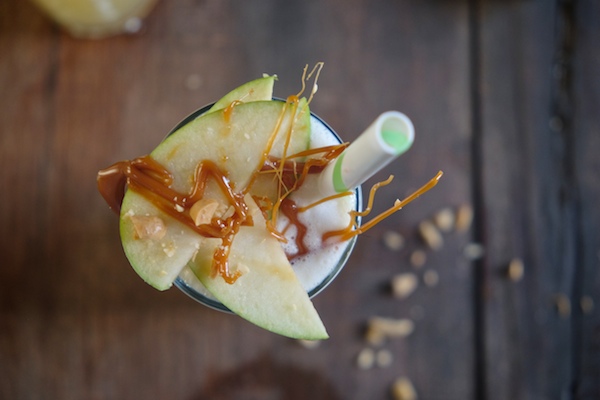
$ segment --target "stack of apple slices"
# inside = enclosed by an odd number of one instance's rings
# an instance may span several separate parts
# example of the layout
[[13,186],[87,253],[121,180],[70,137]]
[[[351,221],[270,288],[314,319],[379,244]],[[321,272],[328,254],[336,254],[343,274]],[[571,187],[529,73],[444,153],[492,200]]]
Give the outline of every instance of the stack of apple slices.
[[[173,178],[171,187],[179,193],[189,193],[192,189],[196,169],[201,162],[209,161],[227,173],[229,181],[237,193],[249,193],[243,198],[254,225],[240,227],[231,244],[228,263],[231,272],[240,276],[231,284],[213,270],[214,253],[222,243],[222,239],[200,235],[193,229],[168,215],[141,193],[128,189],[122,202],[120,218],[120,232],[125,254],[136,272],[149,284],[160,290],[168,289],[184,267],[188,266],[212,295],[235,313],[253,323],[270,331],[293,338],[323,339],[328,337],[324,326],[306,292],[297,278],[279,242],[267,229],[263,213],[252,199],[253,187],[248,187],[255,172],[264,160],[265,149],[270,149],[268,155],[278,158],[305,150],[310,140],[310,113],[305,99],[295,102],[271,101],[275,76],[267,76],[248,83],[234,90],[221,99],[206,113],[182,127],[165,139],[150,155],[156,161],[169,171]],[[226,212],[229,205],[217,183],[209,179],[203,197],[204,206],[210,205],[209,213]],[[291,132],[290,140],[286,143],[286,136]],[[274,187],[279,183],[273,179]]]

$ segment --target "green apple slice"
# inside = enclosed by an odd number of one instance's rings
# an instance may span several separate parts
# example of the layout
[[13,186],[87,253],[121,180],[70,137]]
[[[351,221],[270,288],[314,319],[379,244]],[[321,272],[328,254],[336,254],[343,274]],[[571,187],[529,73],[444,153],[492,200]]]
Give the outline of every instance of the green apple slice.
[[[192,121],[167,138],[151,153],[152,157],[172,174],[173,182],[171,187],[180,193],[190,193],[197,166],[204,160],[210,160],[224,171],[228,171],[229,179],[236,191],[241,191],[247,186],[254,171],[258,168],[269,139],[278,126],[275,140],[270,154],[278,158],[283,154],[286,134],[292,133],[288,154],[305,149],[310,133],[310,117],[308,108],[277,101],[258,101],[238,105],[226,116],[221,112],[206,114]],[[121,238],[124,250],[129,262],[142,279],[159,290],[168,289],[199,247],[213,245],[215,240],[201,236],[183,224],[172,219],[138,193],[128,189],[122,202],[120,223]],[[136,229],[136,223],[144,222],[144,218],[154,218],[152,224],[160,220],[164,235],[140,235]],[[205,197],[224,202],[225,200],[216,183],[209,181],[205,191]]]
[[230,249],[229,262],[230,272],[239,271],[242,275],[232,284],[227,283],[220,275],[213,276],[212,267],[214,248],[208,244],[202,245],[188,265],[202,283],[218,300],[235,313],[253,323],[275,333],[294,338],[314,340],[328,338],[325,328],[306,292],[294,272],[279,242],[267,231],[262,213],[248,194],[245,200],[252,215],[254,226],[242,226],[234,239]]
[[234,89],[218,101],[209,109],[207,113],[226,108],[234,101],[248,102],[259,101],[267,101],[272,99],[272,95],[274,82],[277,78],[276,74],[271,76],[265,76],[246,83]]
[[[185,225],[165,214],[143,196],[136,192],[130,190],[125,197],[122,208],[120,223],[120,233],[126,255],[137,274],[147,283],[161,291],[170,288],[180,271],[179,267],[187,263],[201,245],[212,240],[199,235]],[[138,237],[135,225],[149,219],[151,224],[160,221],[163,225],[163,237]],[[220,244],[220,239],[215,242]]]

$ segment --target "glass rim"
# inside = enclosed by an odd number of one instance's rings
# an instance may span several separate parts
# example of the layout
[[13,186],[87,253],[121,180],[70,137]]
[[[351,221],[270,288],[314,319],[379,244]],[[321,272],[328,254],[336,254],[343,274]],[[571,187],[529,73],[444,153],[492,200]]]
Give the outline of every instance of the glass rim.
[[[338,275],[344,267],[348,260],[353,250],[357,239],[357,235],[348,240],[347,244],[336,265],[328,275],[324,278],[322,282],[307,292],[310,299],[312,299],[324,290]],[[178,275],[174,282],[174,284],[178,289],[197,302],[212,309],[228,313],[236,314],[219,301],[204,295],[189,285]],[[169,136],[185,125],[207,112],[215,103],[211,103],[196,110],[180,121],[167,135]],[[315,119],[324,126],[327,130],[339,143],[343,143],[342,139],[338,135],[323,119],[311,111],[310,116]],[[360,185],[354,189],[355,197],[355,210],[360,211],[362,208],[362,191]],[[361,220],[360,215],[355,218],[359,227]],[[285,99],[273,98],[275,100],[285,102]]]

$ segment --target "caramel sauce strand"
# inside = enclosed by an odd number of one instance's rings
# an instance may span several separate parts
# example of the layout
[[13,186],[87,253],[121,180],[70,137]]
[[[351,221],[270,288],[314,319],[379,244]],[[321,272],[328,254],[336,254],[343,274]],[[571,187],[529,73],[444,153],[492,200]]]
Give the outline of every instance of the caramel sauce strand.
[[[265,161],[259,173],[275,172],[279,178],[278,199],[271,207],[271,219],[267,219],[267,228],[272,236],[278,239],[280,242],[287,243],[284,233],[277,230],[277,217],[284,201],[286,200],[290,193],[300,187],[304,182],[309,173],[320,173],[329,162],[337,157],[347,146],[347,144],[342,144],[313,149],[309,149],[287,158],[303,157],[307,155],[326,153],[322,156],[317,158],[311,158],[305,162],[301,162],[287,161],[283,159],[279,160],[269,157]],[[302,229],[302,225],[297,219],[293,223],[298,229]],[[329,200],[331,198],[325,198],[321,202]],[[301,212],[308,208],[304,208]],[[300,174],[297,173],[301,170]]]
[[371,187],[367,206],[362,212],[354,211],[352,212],[357,216],[363,217],[369,215],[372,210],[373,205],[376,192],[380,187],[388,185],[393,179],[393,175],[391,175],[384,181],[378,182]]
[[[122,161],[100,171],[97,178],[99,190],[109,205],[115,212],[119,213],[124,196],[126,187],[133,191],[137,192],[154,204],[160,210],[204,237],[213,237],[222,239],[222,245],[216,250],[213,262],[213,270],[220,274],[228,283],[233,283],[239,274],[229,274],[228,261],[229,249],[235,235],[242,225],[252,225],[253,222],[248,212],[248,207],[243,198],[243,194],[236,193],[226,174],[213,162],[209,160],[205,160],[198,165],[195,172],[193,186],[189,194],[180,193],[172,189],[173,177],[164,167],[148,155],[129,161]],[[221,191],[235,210],[234,215],[226,219],[213,218],[212,223],[196,226],[189,215],[189,210],[195,202],[203,197],[209,179],[214,179]]]
[[287,107],[282,107],[282,108],[272,132],[262,152],[259,162],[246,187],[243,191],[244,194],[248,193],[256,180],[259,173],[261,169],[269,158],[269,154],[275,141],[280,128],[283,122]]
[[126,162],[119,162],[99,171],[97,177],[97,183],[98,189],[111,210],[118,215],[120,214],[121,206],[125,193],[125,189],[127,182],[127,177],[124,170],[126,167]]
[[243,103],[241,100],[233,100],[228,106],[224,108],[222,112],[223,112],[224,119],[226,123],[230,123],[233,112],[235,107]]
[[298,212],[302,212],[306,211],[311,208],[315,207],[321,204],[334,199],[352,195],[355,192],[349,191],[346,192],[338,193],[321,199],[308,205],[302,207],[298,207]]
[[194,188],[184,203],[187,206],[191,207],[194,203],[202,198],[208,181],[208,175],[211,175],[217,183],[223,193],[228,198],[229,202],[234,208],[240,219],[245,220],[248,216],[248,208],[243,199],[244,196],[235,192],[233,185],[229,180],[226,174],[222,172],[218,166],[213,161],[205,160],[198,165],[196,172],[196,176]]
[[331,161],[342,153],[349,145],[349,143],[341,143],[341,144],[326,146],[318,148],[309,149],[296,153],[292,155],[288,156],[288,159],[295,158],[305,157],[316,154],[327,153],[322,157]]
[[231,273],[229,269],[229,262],[228,262],[231,245],[235,236],[235,233],[231,233],[223,238],[221,246],[217,246],[213,255],[213,261],[211,275],[214,279],[219,274],[224,279],[226,283],[231,284],[235,283],[237,279],[241,276],[240,272]]
[[[396,200],[395,204],[387,210],[381,213],[365,224],[355,229],[350,228],[332,232],[328,232],[323,235],[323,241],[330,237],[339,236],[340,241],[344,241],[367,231],[389,216],[402,208],[429,190],[436,186],[443,174],[440,170],[432,179],[416,191],[401,201],[400,200]],[[369,199],[369,205],[372,205],[372,198],[373,191],[371,191]]]
[[[314,154],[325,153],[322,157],[309,159],[305,162],[284,161],[282,166],[282,161],[269,157],[265,162],[259,173],[267,173],[275,171],[279,171],[280,181],[286,189],[297,188],[302,185],[307,175],[311,173],[320,173],[330,161],[339,156],[347,146],[347,144],[342,144],[331,146],[307,150],[288,157],[288,158],[296,158]],[[300,175],[296,172],[301,169],[302,171]]]
[[311,79],[312,76],[315,75],[315,78],[313,82],[313,86],[308,101],[309,104],[311,102],[313,97],[317,90],[318,79],[323,68],[324,64],[323,62],[317,62],[313,68],[310,73],[307,74],[308,68],[308,64],[304,67],[301,81],[302,85],[300,92],[295,96],[300,98],[306,89],[306,82]]
[[304,242],[304,239],[306,235],[308,230],[306,226],[299,219],[299,210],[295,202],[287,197],[281,204],[281,210],[284,215],[290,220],[291,224],[295,225],[297,228],[295,243],[297,247],[297,252],[292,255],[288,255],[288,258],[292,259],[296,257],[299,257],[308,253],[308,249]]
[[322,236],[322,240],[325,241],[332,237],[338,236],[342,237],[350,232],[354,232],[358,224],[357,217],[364,217],[370,214],[373,205],[376,192],[379,188],[388,184],[393,180],[393,176],[389,176],[385,181],[378,182],[371,187],[368,200],[367,205],[363,211],[350,210],[349,214],[351,219],[349,223],[346,228],[341,229],[332,231],[325,232]]
[[[267,229],[276,237],[283,237],[283,235],[277,232],[276,226],[281,203],[291,192],[293,189],[284,186],[282,173],[285,162],[285,155],[287,152],[287,146],[289,145],[288,136],[291,136],[293,125],[291,123],[289,129],[286,133],[286,140],[283,152],[284,156],[281,161],[281,166],[275,169],[277,177],[279,181],[278,190],[278,198],[271,211],[271,219],[266,222]],[[263,157],[261,163],[255,172],[255,175],[259,174],[267,159],[275,139],[280,128],[287,109],[287,106],[282,108],[276,127],[270,138],[270,143],[267,151],[263,152]],[[291,96],[288,99],[287,105],[291,100],[295,105],[292,110],[294,114],[297,109],[297,105],[299,101],[297,97]]]

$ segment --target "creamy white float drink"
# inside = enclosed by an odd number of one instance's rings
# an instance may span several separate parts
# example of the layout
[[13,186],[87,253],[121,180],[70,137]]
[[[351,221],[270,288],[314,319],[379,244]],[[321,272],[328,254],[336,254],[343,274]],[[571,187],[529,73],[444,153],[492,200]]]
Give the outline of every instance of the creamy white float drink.
[[143,280],[158,290],[167,290],[174,284],[197,301],[217,309],[232,312],[269,331],[290,337],[313,340],[328,338],[326,329],[310,299],[331,282],[346,262],[357,237],[435,185],[442,172],[413,194],[361,225],[357,219],[369,215],[375,190],[391,181],[392,177],[373,186],[369,194],[369,206],[362,211],[359,185],[411,146],[413,135],[412,123],[402,114],[394,111],[381,114],[350,146],[344,144],[326,124],[308,110],[317,87],[315,83],[308,97],[300,97],[306,88],[304,82],[321,69],[321,63],[309,74],[304,70],[302,91],[284,101],[271,100],[274,76],[265,76],[234,89],[211,107],[204,108],[186,118],[148,155],[116,163],[98,172],[98,188],[110,207],[119,214],[121,242],[129,263]]
[[[341,271],[352,251],[356,237],[340,243],[334,239],[323,242],[322,235],[327,232],[344,229],[350,224],[350,210],[360,210],[362,197],[359,186],[349,195],[332,199],[310,208],[298,214],[300,220],[307,230],[304,242],[309,252],[303,256],[294,257],[298,250],[296,244],[296,228],[293,224],[284,232],[288,243],[281,243],[287,255],[291,255],[290,261],[296,275],[311,298],[315,296],[329,284],[337,275]],[[175,283],[178,288],[194,299],[207,306],[223,311],[229,311],[223,304],[216,300],[197,278],[190,268],[186,267],[182,271]],[[311,113],[311,125],[310,148],[320,148],[333,145],[339,145],[342,141],[338,136],[325,122],[315,115]],[[319,174],[309,174],[301,187],[289,197],[300,207],[307,206],[324,198],[319,189]],[[283,214],[279,219],[277,224],[278,230],[283,231],[290,221]],[[202,114],[201,110],[196,114]],[[190,116],[185,122],[194,116]]]

